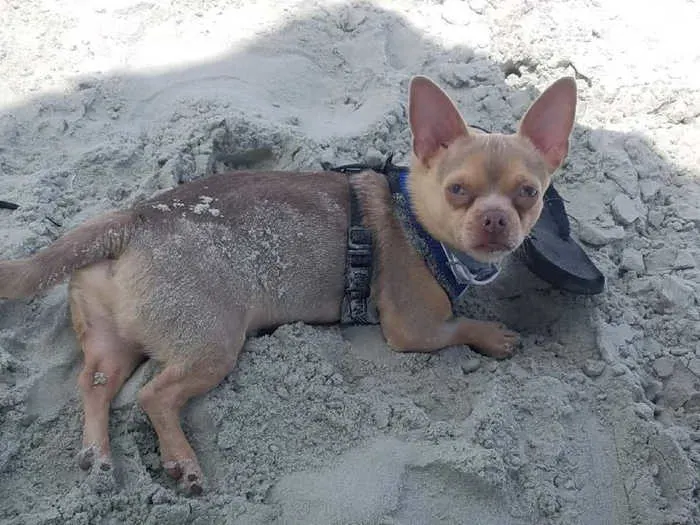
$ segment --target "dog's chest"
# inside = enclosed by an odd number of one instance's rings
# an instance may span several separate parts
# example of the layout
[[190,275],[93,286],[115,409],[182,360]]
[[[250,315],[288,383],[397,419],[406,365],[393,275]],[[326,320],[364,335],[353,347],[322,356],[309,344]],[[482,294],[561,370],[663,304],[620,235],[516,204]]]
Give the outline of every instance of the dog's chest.
[[[498,266],[477,261],[465,253],[455,251],[431,236],[418,221],[412,209],[407,183],[408,171],[404,170],[385,174],[390,196],[385,204],[400,224],[402,233],[409,242],[411,249],[418,253],[432,275],[447,295],[455,312],[461,308],[470,286],[488,284],[498,276],[500,270]],[[351,197],[351,216],[348,234],[348,245],[346,259],[346,285],[344,293],[341,321],[347,324],[378,324],[378,313],[370,289],[370,284],[376,273],[376,251],[382,244],[373,241],[372,231],[364,226],[356,196],[354,193]],[[391,267],[384,267],[382,271],[391,272]]]

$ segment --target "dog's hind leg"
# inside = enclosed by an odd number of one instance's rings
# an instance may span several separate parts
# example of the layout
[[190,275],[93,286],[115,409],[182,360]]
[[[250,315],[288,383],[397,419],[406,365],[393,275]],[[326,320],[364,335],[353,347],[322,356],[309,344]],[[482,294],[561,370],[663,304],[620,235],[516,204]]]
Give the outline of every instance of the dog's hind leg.
[[105,303],[101,293],[108,284],[105,273],[104,263],[99,263],[78,273],[71,282],[70,298],[73,326],[84,353],[84,365],[78,379],[78,384],[82,394],[84,413],[83,447],[77,458],[81,469],[88,470],[94,466],[105,471],[111,470],[111,454],[108,430],[110,404],[124,383],[144,357],[139,345],[125,340],[119,335],[109,307]]
[[139,394],[140,403],[148,415],[157,434],[164,468],[170,476],[177,480],[181,490],[187,494],[198,495],[203,491],[203,475],[196,456],[182,429],[180,422],[180,411],[189,399],[205,393],[220,383],[233,368],[239,352],[243,345],[245,335],[242,330],[234,345],[204,348],[198,354],[202,356],[189,364],[169,362],[161,373],[143,387]]

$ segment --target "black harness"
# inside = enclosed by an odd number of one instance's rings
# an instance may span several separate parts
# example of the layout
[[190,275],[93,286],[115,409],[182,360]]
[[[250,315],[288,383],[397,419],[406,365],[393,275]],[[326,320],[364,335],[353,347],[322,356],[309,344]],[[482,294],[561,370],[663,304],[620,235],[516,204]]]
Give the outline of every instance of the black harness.
[[373,244],[371,231],[363,225],[361,210],[357,197],[352,187],[350,193],[350,224],[348,229],[345,280],[345,290],[341,308],[341,323],[348,324],[377,324],[379,321],[377,309],[371,300],[371,286],[373,270]]

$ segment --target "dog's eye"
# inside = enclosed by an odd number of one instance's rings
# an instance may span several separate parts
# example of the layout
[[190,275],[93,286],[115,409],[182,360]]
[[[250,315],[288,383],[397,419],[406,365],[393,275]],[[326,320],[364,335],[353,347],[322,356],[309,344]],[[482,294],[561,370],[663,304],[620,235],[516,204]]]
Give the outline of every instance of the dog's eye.
[[534,186],[526,185],[520,188],[520,195],[523,197],[533,198],[537,196],[538,194],[538,190]]
[[454,195],[461,196],[467,195],[466,194],[466,189],[461,184],[455,183],[456,184],[451,184],[449,187],[449,192]]
[[447,200],[453,207],[460,208],[470,205],[473,197],[465,186],[459,183],[450,183],[445,188],[445,196]]

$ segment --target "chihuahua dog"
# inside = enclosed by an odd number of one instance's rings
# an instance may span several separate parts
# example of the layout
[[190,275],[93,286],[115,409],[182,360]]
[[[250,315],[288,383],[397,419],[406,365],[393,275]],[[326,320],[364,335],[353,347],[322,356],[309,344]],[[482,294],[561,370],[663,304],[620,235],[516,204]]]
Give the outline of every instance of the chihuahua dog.
[[[386,178],[370,170],[350,177],[337,173],[240,172],[214,175],[171,189],[125,211],[112,212],[79,226],[28,259],[0,262],[0,298],[19,298],[36,294],[70,276],[69,297],[73,326],[85,357],[78,381],[84,405],[83,448],[77,458],[82,469],[111,470],[108,422],[110,403],[137,366],[146,358],[158,360],[163,369],[139,391],[138,399],[157,433],[163,465],[185,493],[200,494],[204,486],[201,468],[180,424],[180,410],[189,399],[213,389],[232,369],[248,335],[289,322],[332,323],[339,321],[343,292],[351,191],[358,197],[365,226],[371,230],[376,254],[371,287],[382,331],[390,347],[399,351],[433,351],[452,345],[471,345],[489,357],[502,358],[511,355],[518,336],[501,324],[453,317],[450,301],[408,239],[394,212]],[[425,76],[413,77],[409,87],[409,114],[413,152],[408,185],[417,221],[436,239],[481,261],[497,261],[517,248],[538,219],[550,178],[567,154],[576,108],[576,83],[569,77],[556,81],[531,105],[514,135],[478,134],[469,129],[446,93]]]

